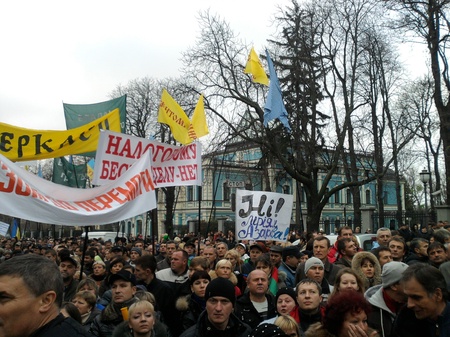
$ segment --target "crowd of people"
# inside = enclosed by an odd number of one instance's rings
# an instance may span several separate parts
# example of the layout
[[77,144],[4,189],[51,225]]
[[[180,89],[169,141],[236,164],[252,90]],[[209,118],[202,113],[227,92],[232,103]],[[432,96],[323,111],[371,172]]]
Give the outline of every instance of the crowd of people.
[[232,234],[216,233],[203,239],[190,235],[170,239],[167,234],[155,242],[147,242],[141,238],[134,239],[118,238],[113,242],[96,239],[93,232],[87,242],[78,238],[52,239],[2,239],[0,250],[0,336],[58,336],[203,337],[290,336],[385,337],[450,336],[450,229],[443,221],[416,232],[403,225],[396,231],[379,227],[371,251],[362,251],[352,228],[345,226],[338,229],[335,243],[324,233],[310,233],[307,238],[300,237],[299,243],[268,241],[236,242]]

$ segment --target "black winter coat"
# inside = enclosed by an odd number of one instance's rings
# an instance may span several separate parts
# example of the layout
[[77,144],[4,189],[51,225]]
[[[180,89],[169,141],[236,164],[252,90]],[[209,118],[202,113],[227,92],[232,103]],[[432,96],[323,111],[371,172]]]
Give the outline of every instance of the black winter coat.
[[196,324],[184,332],[180,337],[248,337],[252,331],[251,327],[241,321],[232,313],[229,318],[227,329],[223,331],[215,329],[208,320],[206,310],[200,316]]
[[69,337],[92,337],[92,335],[87,332],[83,329],[83,326],[70,317],[66,318],[60,313],[56,318],[51,321],[33,333],[30,337],[62,337],[60,336]]
[[235,313],[238,318],[243,322],[249,325],[253,329],[257,327],[263,320],[272,318],[277,315],[275,301],[274,297],[270,294],[265,294],[268,304],[268,311],[266,319],[262,319],[256,309],[253,305],[250,299],[250,294],[251,293],[247,292],[238,299],[236,303],[235,309]]

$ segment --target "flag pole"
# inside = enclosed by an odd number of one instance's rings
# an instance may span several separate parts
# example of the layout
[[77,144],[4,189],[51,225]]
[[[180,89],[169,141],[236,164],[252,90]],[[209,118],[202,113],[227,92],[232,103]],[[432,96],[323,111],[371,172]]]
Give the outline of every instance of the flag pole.
[[201,234],[201,228],[200,224],[201,220],[201,211],[202,193],[202,187],[200,184],[198,187],[198,229],[197,227],[198,233],[198,248],[197,252],[198,256],[200,256],[200,252]]

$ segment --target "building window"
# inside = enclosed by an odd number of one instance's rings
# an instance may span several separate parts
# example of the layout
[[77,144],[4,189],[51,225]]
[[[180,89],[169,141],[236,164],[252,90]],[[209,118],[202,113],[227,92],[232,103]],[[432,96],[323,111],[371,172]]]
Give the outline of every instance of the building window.
[[186,189],[187,189],[186,192],[186,197],[187,201],[193,201],[194,199],[194,187],[192,186],[187,186]]
[[346,198],[347,196],[346,202],[347,204],[351,204],[352,202],[352,194],[350,189],[347,189],[346,192]]
[[228,182],[224,182],[223,185],[223,200],[226,201],[230,201],[230,187],[228,186]]
[[337,204],[341,202],[340,195],[340,191],[336,191],[338,192],[335,192],[334,197],[336,205]]
[[365,197],[366,199],[366,204],[371,204],[371,192],[370,190],[366,190],[365,195],[366,193]]
[[383,202],[386,206],[388,203],[388,193],[389,192],[385,191],[383,193]]
[[282,186],[283,192],[283,194],[291,194],[290,191],[290,186],[286,184]]

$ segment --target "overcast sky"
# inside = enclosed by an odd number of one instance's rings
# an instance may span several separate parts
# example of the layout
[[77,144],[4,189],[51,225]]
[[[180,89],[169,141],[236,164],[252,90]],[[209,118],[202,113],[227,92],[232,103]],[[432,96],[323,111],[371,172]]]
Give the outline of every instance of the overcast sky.
[[188,0],[168,0],[164,1],[138,0],[121,1],[111,0],[51,1],[20,0],[1,2],[0,9],[1,52],[0,57],[0,122],[33,129],[65,129],[62,103],[85,104],[101,102],[109,99],[108,95],[118,84],[124,84],[133,79],[147,76],[157,78],[179,76],[181,53],[194,44],[198,33],[198,11],[210,9],[211,13],[221,15],[244,40],[255,45],[256,50],[261,50],[274,28],[272,24],[277,5],[288,4],[288,0],[269,1],[251,0]]

